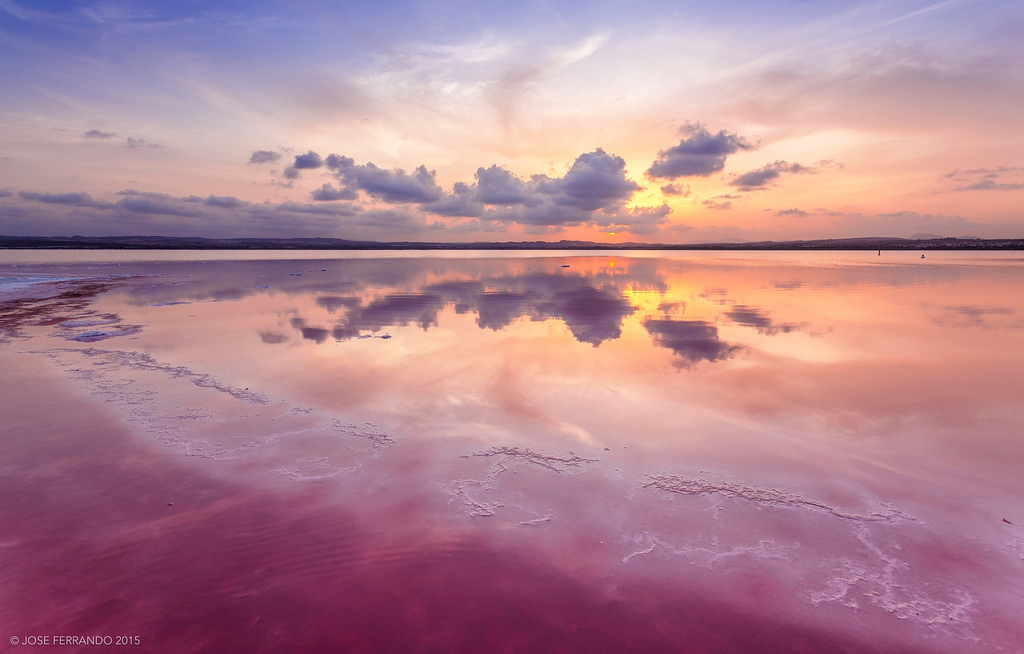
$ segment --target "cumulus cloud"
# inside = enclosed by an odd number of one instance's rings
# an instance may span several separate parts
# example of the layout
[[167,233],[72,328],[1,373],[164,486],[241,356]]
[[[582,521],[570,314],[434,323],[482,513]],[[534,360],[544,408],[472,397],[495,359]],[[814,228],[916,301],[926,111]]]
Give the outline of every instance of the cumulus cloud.
[[[477,181],[474,199],[482,204],[509,206],[515,205],[534,206],[540,201],[532,197],[526,183],[507,170],[494,164],[490,168],[479,168],[474,175]],[[454,189],[456,195],[460,192],[465,193],[471,188],[464,184]]]
[[322,201],[354,200],[358,198],[358,193],[352,189],[346,188],[336,189],[330,183],[325,183],[318,189],[311,192],[312,199],[316,201]]
[[336,171],[346,167],[354,165],[355,163],[354,159],[332,153],[325,158],[324,161],[325,165],[332,171]]
[[256,150],[258,151],[253,151],[248,162],[250,164],[255,164],[272,163],[281,159],[281,156],[278,152],[266,150]]
[[625,160],[599,149],[578,156],[565,174],[559,178],[537,173],[526,180],[498,165],[478,168],[474,175],[474,183],[456,182],[448,193],[436,183],[436,173],[421,165],[409,174],[401,169],[386,170],[371,163],[359,165],[351,158],[336,154],[328,155],[323,162],[343,186],[340,191],[326,185],[314,193],[315,200],[333,198],[344,192],[347,200],[360,191],[380,202],[396,205],[416,205],[424,212],[444,217],[478,219],[455,227],[459,229],[503,229],[503,225],[519,223],[530,233],[550,233],[568,226],[591,224],[613,231],[621,230],[647,234],[655,230],[671,210],[668,206],[625,209],[625,204],[641,186],[626,176]]
[[0,198],[13,196],[14,194],[11,190],[0,189]]
[[792,208],[790,209],[780,210],[776,211],[776,215],[781,216],[789,216],[804,217],[809,215],[809,213],[800,209],[796,208]]
[[419,205],[422,209],[432,214],[449,217],[478,217],[485,209],[484,204],[476,199],[476,187],[462,182],[458,182],[454,184],[452,193],[444,195],[440,200]]
[[534,175],[532,179],[538,191],[552,196],[556,204],[573,207],[587,211],[610,208],[620,205],[630,198],[634,192],[642,187],[625,177],[625,162],[621,157],[607,154],[599,147],[595,152],[580,154],[564,177],[552,179],[544,175]]
[[647,171],[648,178],[657,179],[667,179],[672,180],[686,176],[708,176],[723,169],[727,156],[741,150],[751,150],[756,147],[739,135],[722,130],[712,135],[703,124],[697,123],[686,123],[681,130],[685,137],[675,146],[659,152],[657,158]]
[[89,138],[108,139],[113,138],[117,136],[117,134],[113,132],[104,132],[100,130],[96,129],[90,129],[83,134],[84,138]]
[[547,233],[568,226],[589,224],[617,231],[639,230],[646,233],[663,221],[670,210],[667,206],[625,209],[625,205],[641,186],[626,177],[625,160],[599,149],[579,155],[564,176],[555,178],[542,174],[534,175],[528,180],[522,180],[507,170],[496,166],[477,169],[475,185],[456,187],[446,200],[469,215],[478,215],[483,219],[521,224],[534,233]]
[[[334,153],[322,157],[314,150],[295,157],[294,162],[281,172],[285,186],[300,177],[301,170],[324,167],[336,178],[337,184],[324,184],[310,193],[315,202],[355,200],[362,195],[376,202],[376,208],[362,215],[376,217],[390,224],[411,223],[409,210],[442,217],[473,219],[468,221],[422,223],[426,228],[460,231],[506,231],[510,225],[521,225],[528,233],[553,233],[570,226],[591,225],[610,231],[650,233],[666,222],[671,209],[667,205],[626,208],[626,204],[642,186],[627,177],[624,159],[598,148],[593,151],[580,154],[562,177],[536,173],[526,179],[497,164],[477,168],[472,183],[456,182],[448,192],[438,184],[435,171],[422,164],[409,172],[401,168],[385,169],[371,162],[359,165],[353,158]],[[254,151],[249,162],[262,163],[277,155],[269,151]],[[677,192],[688,193],[687,185],[677,185]]]
[[442,198],[443,192],[436,182],[436,172],[427,170],[422,164],[410,174],[401,169],[387,170],[378,167],[372,163],[358,165],[350,158],[337,155],[328,155],[328,168],[334,171],[336,177],[348,189],[352,191],[361,190],[371,197],[386,202],[401,204],[434,202]]
[[[282,171],[282,175],[287,179],[292,180],[300,178],[300,170],[308,170],[320,168],[325,165],[323,160],[317,152],[310,150],[306,154],[296,155],[292,164],[287,167]],[[265,154],[269,151],[258,151]],[[258,154],[254,152],[253,156]],[[252,157],[249,162],[252,163]]]
[[292,166],[293,168],[301,170],[306,169],[314,169],[323,167],[324,163],[319,154],[313,151],[309,151],[305,154],[295,156]]

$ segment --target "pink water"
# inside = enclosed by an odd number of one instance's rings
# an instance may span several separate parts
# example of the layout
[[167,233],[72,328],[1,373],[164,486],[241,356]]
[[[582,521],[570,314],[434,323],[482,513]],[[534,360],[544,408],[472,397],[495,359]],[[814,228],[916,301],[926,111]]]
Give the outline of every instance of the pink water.
[[[1024,410],[1024,261],[1005,255],[910,254],[838,253],[745,255],[430,257],[148,262],[146,256],[68,261],[53,252],[46,261],[0,259],[0,399],[0,643],[14,651],[291,652],[415,651],[1024,652]],[[54,644],[68,636],[111,636],[111,645]]]

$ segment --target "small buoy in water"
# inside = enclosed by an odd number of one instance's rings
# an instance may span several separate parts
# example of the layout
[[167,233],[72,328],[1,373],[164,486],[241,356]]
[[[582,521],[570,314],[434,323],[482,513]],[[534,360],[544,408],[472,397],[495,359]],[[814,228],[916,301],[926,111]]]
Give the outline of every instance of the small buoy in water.
[[166,506],[173,506],[173,502],[168,502]]

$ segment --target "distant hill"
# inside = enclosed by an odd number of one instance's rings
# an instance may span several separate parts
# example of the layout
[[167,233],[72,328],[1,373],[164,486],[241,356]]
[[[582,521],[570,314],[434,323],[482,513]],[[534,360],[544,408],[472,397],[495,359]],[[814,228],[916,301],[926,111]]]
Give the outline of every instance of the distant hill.
[[146,249],[169,250],[925,250],[1024,250],[1024,239],[927,238],[915,239],[880,237],[734,243],[659,244],[635,242],[611,244],[579,240],[457,243],[403,241],[397,242],[355,241],[331,238],[248,238],[216,239],[192,237],[134,236],[91,237],[78,236],[48,237],[0,236],[0,248],[9,249]]

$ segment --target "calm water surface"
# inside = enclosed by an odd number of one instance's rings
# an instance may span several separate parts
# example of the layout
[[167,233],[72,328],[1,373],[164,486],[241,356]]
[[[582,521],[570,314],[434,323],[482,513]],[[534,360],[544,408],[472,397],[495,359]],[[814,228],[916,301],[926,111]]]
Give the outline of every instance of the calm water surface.
[[[0,607],[0,641],[39,635],[138,635],[137,652],[525,651],[834,652],[1022,652],[1024,644],[1024,257],[1012,254],[912,253],[396,253],[0,252]],[[61,652],[125,648],[61,646]]]

